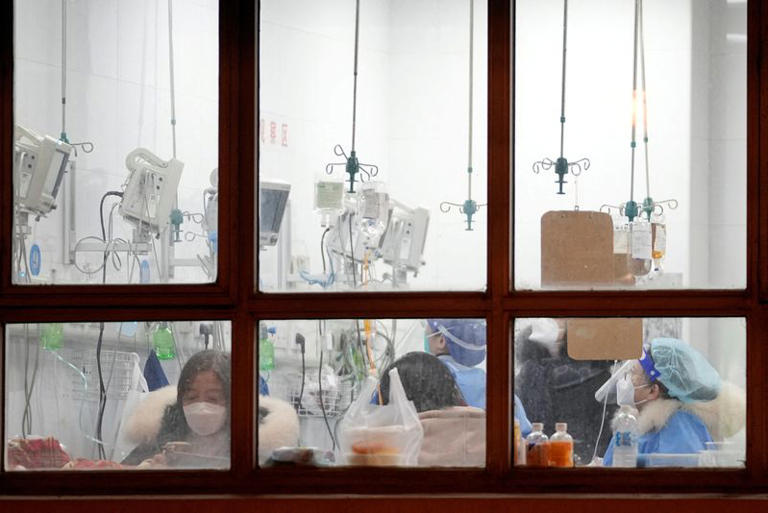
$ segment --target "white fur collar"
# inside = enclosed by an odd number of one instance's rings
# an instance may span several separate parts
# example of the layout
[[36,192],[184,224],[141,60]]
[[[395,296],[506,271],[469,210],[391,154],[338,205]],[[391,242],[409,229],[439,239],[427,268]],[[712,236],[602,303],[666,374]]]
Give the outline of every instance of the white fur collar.
[[155,440],[160,429],[164,413],[167,406],[175,403],[177,398],[177,385],[169,385],[144,395],[140,403],[134,406],[131,412],[126,412],[128,416],[125,423],[124,432],[125,439],[129,442],[135,444],[149,443]]
[[[744,391],[731,383],[723,381],[720,393],[714,400],[705,402],[683,403],[676,399],[658,399],[645,404],[638,415],[638,434],[642,436],[647,433],[658,430],[665,426],[670,417],[681,409],[697,416],[704,423],[714,440],[719,441],[737,434],[744,426],[746,419],[746,399]],[[616,416],[612,421],[612,427],[614,427]]]
[[714,440],[719,441],[734,435],[744,428],[746,420],[746,394],[742,389],[731,383],[723,381],[720,392],[717,398],[711,401],[686,404],[682,406],[684,410],[694,414],[704,422]]
[[265,408],[268,412],[262,422],[258,424],[258,441],[259,463],[263,464],[271,455],[273,450],[285,446],[295,446],[299,444],[300,429],[298,416],[294,408],[287,402],[273,397],[259,395],[259,408]]
[[[259,406],[267,409],[268,413],[258,428],[260,462],[262,463],[271,455],[272,450],[284,446],[294,446],[298,444],[300,431],[298,417],[294,408],[285,401],[271,397],[259,395]],[[170,385],[147,394],[145,398],[130,411],[125,426],[125,439],[134,444],[150,443],[155,440],[160,429],[165,408],[176,401],[177,395],[177,389],[175,385]]]
[[676,413],[682,406],[681,402],[675,399],[657,399],[644,405],[638,416],[638,434],[643,435],[650,432],[659,430],[665,426],[670,417]]

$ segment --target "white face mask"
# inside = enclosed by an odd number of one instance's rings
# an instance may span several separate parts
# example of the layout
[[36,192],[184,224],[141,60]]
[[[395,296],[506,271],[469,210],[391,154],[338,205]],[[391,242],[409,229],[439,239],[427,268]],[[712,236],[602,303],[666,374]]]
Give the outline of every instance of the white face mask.
[[617,401],[617,405],[637,406],[648,401],[648,399],[636,402],[634,398],[636,389],[644,388],[651,385],[647,384],[635,387],[631,380],[630,374],[626,374],[623,379],[621,379],[616,383]]
[[221,429],[225,422],[226,418],[226,408],[209,402],[195,402],[183,407],[184,414],[188,425],[195,433],[201,436],[207,436],[215,433]]

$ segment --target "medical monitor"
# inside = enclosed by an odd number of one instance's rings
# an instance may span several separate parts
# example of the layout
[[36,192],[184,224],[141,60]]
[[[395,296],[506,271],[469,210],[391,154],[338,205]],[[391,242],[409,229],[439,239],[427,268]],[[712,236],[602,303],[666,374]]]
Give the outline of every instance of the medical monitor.
[[18,200],[22,208],[42,217],[56,207],[55,200],[66,170],[70,155],[73,151],[72,146],[49,136],[41,136],[30,130],[18,125],[15,128],[14,169],[14,178],[18,194]]
[[287,206],[290,189],[290,184],[273,181],[261,181],[259,185],[259,247],[273,246],[277,244],[278,237],[285,212]]

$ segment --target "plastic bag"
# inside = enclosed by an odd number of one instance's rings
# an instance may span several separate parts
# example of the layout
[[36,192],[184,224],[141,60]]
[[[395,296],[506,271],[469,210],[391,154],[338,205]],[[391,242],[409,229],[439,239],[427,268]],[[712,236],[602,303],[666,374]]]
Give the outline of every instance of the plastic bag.
[[341,423],[339,437],[342,460],[349,465],[386,466],[416,466],[423,439],[423,429],[413,402],[408,400],[399,377],[397,369],[389,371],[390,383],[389,405],[371,404],[370,400],[376,388],[377,381],[370,377],[365,381],[360,394],[350,407]]
[[129,442],[126,438],[124,431],[126,421],[132,413],[135,407],[144,400],[149,392],[148,384],[142,373],[137,353],[133,353],[134,361],[131,383],[130,387],[126,394],[125,400],[119,425],[117,429],[115,445],[111,454],[111,459],[118,462],[123,460],[139,444]]

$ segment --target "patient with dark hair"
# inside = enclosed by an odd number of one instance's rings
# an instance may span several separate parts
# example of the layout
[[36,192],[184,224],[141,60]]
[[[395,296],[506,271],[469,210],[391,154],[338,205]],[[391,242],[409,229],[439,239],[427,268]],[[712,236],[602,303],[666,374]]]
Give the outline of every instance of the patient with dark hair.
[[450,370],[435,357],[427,353],[419,352],[410,352],[393,362],[383,373],[380,383],[380,389],[384,404],[388,403],[390,382],[388,373],[393,367],[397,369],[408,399],[414,402],[417,412],[442,409],[454,406],[467,406],[464,398]]
[[485,466],[485,410],[468,406],[452,373],[437,357],[421,352],[411,352],[394,361],[383,373],[380,382],[380,391],[383,404],[388,402],[390,386],[389,371],[396,368],[408,399],[412,401],[418,413],[424,432],[424,437],[418,461],[420,466],[447,466],[452,467]]
[[[197,456],[197,464],[187,459],[188,463],[194,466],[208,466],[225,467],[229,465],[230,445],[230,394],[231,374],[229,353],[207,349],[193,355],[183,367],[176,389],[175,401],[165,407],[159,429],[154,439],[147,440],[136,448],[123,460],[123,464],[153,466],[173,465],[175,461],[168,461],[168,443],[181,442],[178,453]],[[184,458],[177,458],[175,462],[180,463]],[[142,408],[141,413],[148,411]]]

